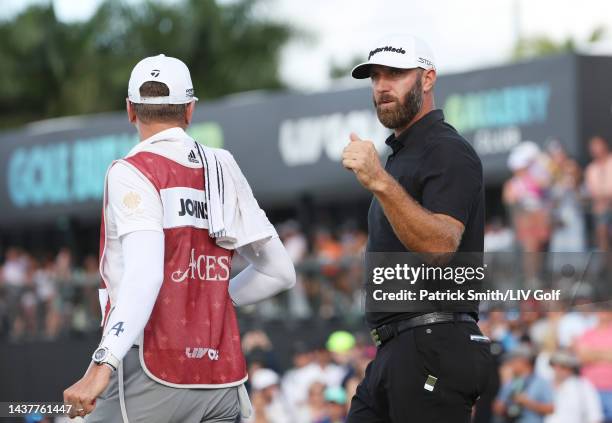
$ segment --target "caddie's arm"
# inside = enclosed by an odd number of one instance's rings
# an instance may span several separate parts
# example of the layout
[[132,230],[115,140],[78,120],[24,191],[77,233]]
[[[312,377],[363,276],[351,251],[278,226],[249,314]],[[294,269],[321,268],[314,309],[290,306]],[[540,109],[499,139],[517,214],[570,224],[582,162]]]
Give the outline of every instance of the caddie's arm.
[[[109,207],[115,218],[122,251],[123,269],[119,290],[116,295],[114,304],[105,326],[101,342],[95,354],[102,352],[106,355],[103,363],[91,363],[82,379],[64,391],[64,402],[73,405],[69,416],[84,415],[91,413],[95,407],[95,399],[106,389],[112,373],[143,331],[151,313],[163,281],[164,247],[164,236],[161,224],[162,209],[160,200],[152,186],[143,185],[141,180],[130,178],[130,170],[118,164],[111,169],[108,178],[108,197]],[[127,197],[132,201],[124,201]]]
[[268,241],[260,248],[256,250],[249,245],[238,248],[238,253],[249,262],[249,266],[229,281],[229,292],[234,304],[240,306],[252,304],[275,295],[284,290],[290,289],[295,285],[296,279],[295,269],[291,259],[279,238],[275,236]]

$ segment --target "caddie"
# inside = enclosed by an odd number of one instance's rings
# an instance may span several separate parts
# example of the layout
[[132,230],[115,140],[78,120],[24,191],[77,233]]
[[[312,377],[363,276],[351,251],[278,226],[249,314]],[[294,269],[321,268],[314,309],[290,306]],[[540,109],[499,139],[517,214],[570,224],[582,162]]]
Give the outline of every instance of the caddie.
[[[295,279],[294,267],[275,230],[258,204],[242,172],[229,152],[202,146],[185,132],[192,119],[196,100],[189,70],[181,60],[163,55],[142,59],[131,72],[126,102],[128,119],[138,130],[140,141],[123,159],[111,163],[106,176],[100,242],[100,271],[104,286],[100,293],[104,317],[102,339],[84,376],[64,392],[64,402],[72,405],[71,416],[86,416],[86,422],[234,422],[249,414],[250,406],[244,385],[247,375],[234,305],[252,304],[293,286]],[[230,280],[232,258],[236,252],[248,261],[248,267]]]

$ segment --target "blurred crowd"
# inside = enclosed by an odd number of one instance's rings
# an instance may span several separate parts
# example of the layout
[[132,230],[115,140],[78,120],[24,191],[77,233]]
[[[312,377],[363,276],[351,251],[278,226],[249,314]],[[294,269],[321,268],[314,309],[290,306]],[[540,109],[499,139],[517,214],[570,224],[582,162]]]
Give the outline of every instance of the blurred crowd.
[[[612,421],[612,311],[548,312],[530,311],[513,314],[499,310],[482,313],[479,325],[483,333],[490,338],[495,370],[489,383],[473,411],[473,423],[536,423],[600,423]],[[364,334],[339,331],[331,333],[326,340],[310,345],[301,340],[294,341],[291,367],[283,371],[277,367],[277,359],[271,341],[262,330],[245,333],[243,340],[249,371],[249,386],[255,414],[249,423],[342,423],[346,417],[351,398],[369,363],[376,353],[376,349]]]
[[38,257],[20,248],[11,247],[6,250],[5,259],[0,266],[0,338],[12,341],[39,339],[51,340],[63,335],[75,336],[96,330],[99,326],[100,307],[98,297],[98,290],[100,283],[97,257],[92,255],[86,256],[80,266],[75,266],[72,253],[67,249],[62,249],[54,255],[44,255]]
[[[562,263],[581,259],[580,253],[591,251],[609,252],[612,231],[612,155],[608,143],[602,137],[593,137],[588,144],[592,159],[584,170],[568,155],[559,141],[550,140],[543,151],[533,142],[525,141],[516,146],[509,155],[508,164],[513,176],[503,185],[502,199],[508,212],[508,225],[499,216],[489,219],[485,232],[485,251],[492,253],[509,253],[507,261],[511,262],[512,273],[516,274],[516,262],[522,263],[521,277],[525,286],[537,285],[545,267],[546,252],[565,253]],[[15,340],[44,337],[50,339],[66,334],[72,335],[96,330],[99,321],[97,257],[90,255],[76,261],[68,249],[62,249],[54,254],[35,255],[21,248],[5,248],[4,261],[0,263],[0,338]],[[363,314],[363,253],[367,239],[367,232],[354,222],[348,221],[338,225],[319,226],[306,231],[295,221],[286,221],[277,225],[278,232],[296,266],[298,281],[294,289],[257,305],[240,309],[242,315],[263,320],[336,320],[350,325],[361,321]],[[239,272],[246,264],[237,256],[232,269]]]
[[502,311],[492,311],[483,315],[479,325],[483,333],[492,339],[491,349],[497,369],[486,393],[482,395],[475,410],[474,422],[489,422],[600,423],[612,421],[612,312],[605,310],[585,310],[568,312],[552,311],[545,312],[529,311],[513,315]]
[[[288,318],[302,320],[307,319],[340,320],[348,324],[359,322],[363,316],[362,288],[363,284],[363,256],[368,234],[354,222],[346,222],[335,230],[322,226],[315,228],[309,238],[296,221],[287,221],[277,226],[279,235],[296,266],[297,282],[293,289],[274,298],[265,301],[250,309],[242,310],[243,313],[255,313],[265,320],[284,319]],[[235,267],[239,272],[241,264],[239,256]]]
[[266,334],[260,330],[248,332],[243,336],[243,348],[246,354],[249,374],[248,386],[255,415],[247,422],[252,423],[339,423],[344,421],[350,400],[359,382],[364,376],[366,367],[375,355],[375,348],[368,338],[362,334],[355,335],[346,331],[337,331],[330,334],[326,340],[310,343],[300,339],[292,343],[292,366],[283,372],[276,365],[275,350]]
[[568,154],[560,141],[553,139],[548,141],[545,150],[541,150],[535,142],[525,141],[517,145],[508,156],[508,166],[513,175],[503,185],[502,200],[508,212],[510,225],[504,226],[499,219],[491,219],[486,227],[485,242],[485,251],[498,252],[518,250],[524,253],[522,263],[527,285],[537,278],[542,269],[545,255],[532,253],[554,252],[559,253],[581,253],[593,250],[603,252],[610,251],[612,224],[612,156],[608,142],[598,135],[589,140],[588,146],[591,162],[583,169]]
[[[12,342],[83,335],[97,331],[100,323],[100,308],[98,290],[100,283],[97,256],[89,255],[77,261],[69,249],[64,248],[53,254],[38,256],[21,248],[11,247],[6,250],[4,261],[0,263],[0,339]],[[360,321],[363,315],[361,300],[363,253],[367,236],[365,232],[352,223],[345,224],[333,234],[327,229],[322,227],[315,230],[310,241],[295,221],[287,221],[277,226],[279,234],[296,265],[299,282],[294,289],[257,305],[239,309],[239,316],[265,321],[319,319],[326,321],[339,320],[349,323]],[[237,255],[231,268],[234,275],[248,264]]]
[[[484,334],[490,337],[497,370],[474,411],[474,422],[502,422],[591,423],[612,421],[612,313],[587,307],[572,311],[538,309],[532,305],[528,308],[511,311],[484,307],[479,324]],[[508,211],[508,224],[497,218],[488,220],[485,236],[485,251],[513,253],[510,273],[516,273],[527,285],[541,277],[547,252],[573,253],[610,250],[612,219],[612,155],[606,140],[595,136],[589,143],[591,162],[583,169],[567,154],[559,141],[551,140],[543,150],[529,140],[517,145],[510,154],[508,164],[513,176],[504,184],[502,199]],[[317,342],[306,342],[298,337],[284,341],[292,344],[291,367],[280,367],[279,352],[264,330],[251,330],[243,335],[243,344],[249,367],[249,387],[255,412],[251,422],[337,423],[344,421],[351,397],[376,350],[365,333],[338,331]],[[98,297],[99,278],[97,257],[90,255],[76,260],[67,248],[53,254],[37,255],[19,248],[5,248],[4,260],[0,264],[0,342],[15,342],[92,334],[99,329],[100,307]],[[286,221],[276,227],[297,268],[298,280],[294,289],[254,306],[241,308],[238,315],[260,322],[322,322],[323,333],[329,322],[348,328],[363,327],[363,254],[368,234],[355,223],[345,222],[340,226],[318,227],[306,233],[296,221]],[[245,265],[238,256],[232,270],[238,272]],[[522,272],[516,272],[517,263],[522,263]]]

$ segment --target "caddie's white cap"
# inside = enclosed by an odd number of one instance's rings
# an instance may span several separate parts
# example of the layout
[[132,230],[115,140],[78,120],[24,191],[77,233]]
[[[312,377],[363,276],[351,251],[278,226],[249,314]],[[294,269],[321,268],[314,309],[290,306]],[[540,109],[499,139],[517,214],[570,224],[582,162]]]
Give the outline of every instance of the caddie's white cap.
[[431,50],[427,44],[421,39],[411,35],[405,34],[392,34],[384,37],[371,47],[369,51],[368,61],[360,64],[353,68],[352,73],[353,78],[358,79],[370,78],[370,69],[371,65],[380,65],[403,69],[422,68],[427,70],[436,68],[435,63],[435,59]]
[[[151,104],[185,104],[198,99],[194,95],[194,91],[189,70],[185,64],[181,60],[161,54],[156,56],[148,57],[140,61],[133,69],[129,80],[128,89],[128,98],[132,103]],[[151,97],[141,97],[139,91],[142,84],[149,81],[154,81],[163,83],[169,87],[169,96]]]

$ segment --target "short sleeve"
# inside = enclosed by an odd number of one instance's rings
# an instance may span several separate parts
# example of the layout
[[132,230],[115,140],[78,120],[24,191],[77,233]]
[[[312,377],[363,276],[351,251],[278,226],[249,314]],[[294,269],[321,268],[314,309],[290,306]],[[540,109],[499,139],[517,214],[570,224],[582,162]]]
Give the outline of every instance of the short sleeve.
[[482,174],[482,167],[478,156],[463,141],[452,138],[438,140],[426,153],[422,164],[419,170],[419,176],[421,180],[422,194],[422,206],[433,213],[445,214],[454,218],[466,225],[473,205],[477,198],[482,192],[483,183]]
[[533,399],[541,403],[548,404],[552,404],[554,400],[553,393],[553,387],[549,382],[544,379],[540,378],[536,378],[534,382],[534,386]]
[[150,181],[136,169],[122,162],[117,162],[110,170],[108,176],[108,209],[116,226],[119,237],[131,232],[146,230],[163,232],[162,220],[163,216],[162,204],[159,195]]
[[505,383],[501,388],[497,396],[497,400],[505,404],[507,404],[510,398],[510,395],[512,391],[512,384],[510,383]]

